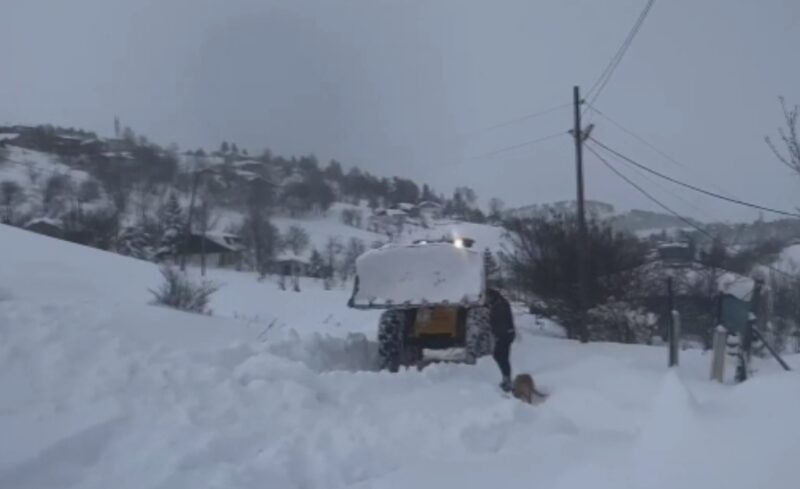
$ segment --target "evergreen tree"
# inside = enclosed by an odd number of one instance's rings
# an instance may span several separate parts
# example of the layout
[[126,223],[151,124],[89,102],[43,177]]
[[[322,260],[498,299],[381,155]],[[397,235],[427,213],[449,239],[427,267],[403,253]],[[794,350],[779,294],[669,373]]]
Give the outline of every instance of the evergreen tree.
[[230,148],[229,144],[227,141],[223,141],[221,144],[220,149],[220,153],[225,154],[226,154],[229,152]]
[[426,201],[435,202],[439,201],[439,199],[427,184],[423,184],[422,191],[421,200]]
[[283,244],[288,248],[296,255],[302,254],[308,247],[310,243],[310,238],[308,233],[304,228],[294,225],[289,227],[283,239]]
[[173,255],[177,254],[184,225],[183,212],[176,193],[171,192],[165,204],[159,209],[158,213],[159,223],[162,230],[158,253]]
[[324,171],[325,176],[335,181],[340,181],[344,178],[344,174],[341,163],[335,160],[331,160],[329,164]]
[[143,228],[135,226],[128,226],[122,230],[117,240],[116,247],[116,252],[123,255],[144,260],[151,260],[153,254],[150,245],[150,237],[147,232]]

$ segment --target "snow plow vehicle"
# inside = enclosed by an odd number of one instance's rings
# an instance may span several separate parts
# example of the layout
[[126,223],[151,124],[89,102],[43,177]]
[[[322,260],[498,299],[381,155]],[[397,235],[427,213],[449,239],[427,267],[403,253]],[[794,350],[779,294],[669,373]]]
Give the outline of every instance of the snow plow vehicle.
[[365,253],[356,260],[356,278],[353,293],[348,305],[357,309],[383,309],[378,326],[378,356],[380,368],[395,372],[401,367],[416,366],[420,368],[431,362],[452,362],[473,363],[480,357],[492,352],[492,338],[488,308],[485,304],[485,274],[483,255],[471,249],[472,240],[455,238],[436,241],[419,241],[407,245],[391,244]]

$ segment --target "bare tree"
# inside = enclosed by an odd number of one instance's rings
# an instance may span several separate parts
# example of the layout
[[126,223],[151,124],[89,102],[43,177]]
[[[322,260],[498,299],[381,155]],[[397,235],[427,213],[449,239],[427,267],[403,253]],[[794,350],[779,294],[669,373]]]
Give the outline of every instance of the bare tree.
[[489,215],[490,219],[498,221],[502,220],[503,213],[505,209],[505,205],[504,201],[498,198],[492,198],[489,202]]
[[[501,254],[501,258],[509,274],[510,285],[525,294],[541,315],[561,321],[571,338],[577,338],[579,322],[578,267],[578,226],[575,214],[553,214],[526,220],[515,220],[508,223],[508,234],[512,247],[510,252]],[[642,263],[644,258],[644,246],[635,237],[614,232],[607,223],[592,219],[588,224],[588,239],[593,259],[589,268],[589,307],[601,304],[615,296],[620,297],[631,284],[627,273]]]
[[324,256],[325,260],[325,277],[324,286],[326,290],[330,290],[333,287],[335,270],[336,270],[337,258],[343,250],[343,245],[338,237],[330,237],[325,246]]
[[254,265],[261,278],[265,276],[279,244],[280,234],[276,227],[270,223],[268,216],[271,199],[271,190],[266,182],[262,179],[255,179],[250,182],[250,187],[246,199],[246,216],[241,235],[254,253]]
[[363,225],[363,216],[362,212],[356,209],[344,209],[341,213],[341,219],[344,224],[352,227],[361,228]]
[[[800,175],[800,140],[798,137],[798,105],[788,106],[784,98],[779,97],[783,113],[785,127],[778,128],[778,134],[780,139],[780,143],[776,143],[770,136],[765,137],[766,142],[779,161],[781,162],[797,174]],[[778,148],[779,144],[785,147],[785,152]]]
[[295,255],[299,255],[305,251],[310,244],[310,238],[308,232],[300,226],[294,225],[289,227],[283,237],[282,243],[292,251]]
[[53,174],[47,178],[44,184],[43,193],[43,204],[46,212],[51,213],[57,213],[66,209],[66,203],[74,193],[74,183],[70,176],[66,174]]
[[101,194],[101,188],[99,182],[93,179],[88,179],[83,181],[79,184],[76,197],[81,204],[94,201],[100,198]]
[[201,275],[205,277],[206,265],[206,253],[205,246],[206,242],[205,238],[208,232],[216,227],[219,221],[219,216],[215,211],[215,207],[213,201],[207,196],[202,198],[196,209],[193,223],[196,227],[196,232],[202,236],[201,247]]
[[355,268],[358,257],[362,255],[367,249],[366,245],[363,240],[353,237],[351,237],[344,252],[344,257],[340,272],[343,281],[347,281],[356,272]]

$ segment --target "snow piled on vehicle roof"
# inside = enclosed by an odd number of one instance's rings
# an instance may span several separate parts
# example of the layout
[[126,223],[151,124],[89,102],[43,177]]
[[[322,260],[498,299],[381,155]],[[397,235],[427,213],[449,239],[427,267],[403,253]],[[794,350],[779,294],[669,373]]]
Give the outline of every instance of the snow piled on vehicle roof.
[[408,245],[389,245],[367,252],[358,259],[356,265],[358,280],[351,302],[352,307],[363,308],[378,308],[446,304],[475,304],[482,300],[484,288],[483,256],[475,251],[455,246],[449,243]]

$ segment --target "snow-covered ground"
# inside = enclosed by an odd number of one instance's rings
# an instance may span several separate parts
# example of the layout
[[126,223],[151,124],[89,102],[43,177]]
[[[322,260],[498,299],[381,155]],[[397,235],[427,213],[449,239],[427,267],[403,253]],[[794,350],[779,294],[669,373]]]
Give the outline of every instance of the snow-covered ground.
[[[796,487],[798,479],[793,463],[800,446],[800,424],[795,413],[800,402],[800,381],[796,373],[782,373],[772,362],[762,361],[755,379],[736,387],[707,381],[710,359],[697,351],[682,352],[680,369],[668,373],[664,348],[600,344],[582,345],[559,338],[557,326],[519,314],[520,335],[512,350],[515,370],[531,372],[550,398],[534,407],[500,396],[497,389],[498,373],[490,358],[475,366],[443,365],[392,374],[370,371],[374,343],[348,333],[363,333],[373,340],[376,314],[346,309],[347,289],[328,291],[311,282],[302,284],[303,293],[280,291],[272,281],[257,282],[252,274],[213,271],[208,278],[225,284],[214,298],[212,317],[187,314],[149,305],[148,289],[157,286],[160,277],[154,265],[0,226],[0,481],[0,488],[392,488],[407,487],[428,488],[711,488]],[[800,369],[800,358],[787,359]]]
[[800,244],[793,244],[782,250],[773,266],[781,271],[792,274],[796,274],[800,269]]

